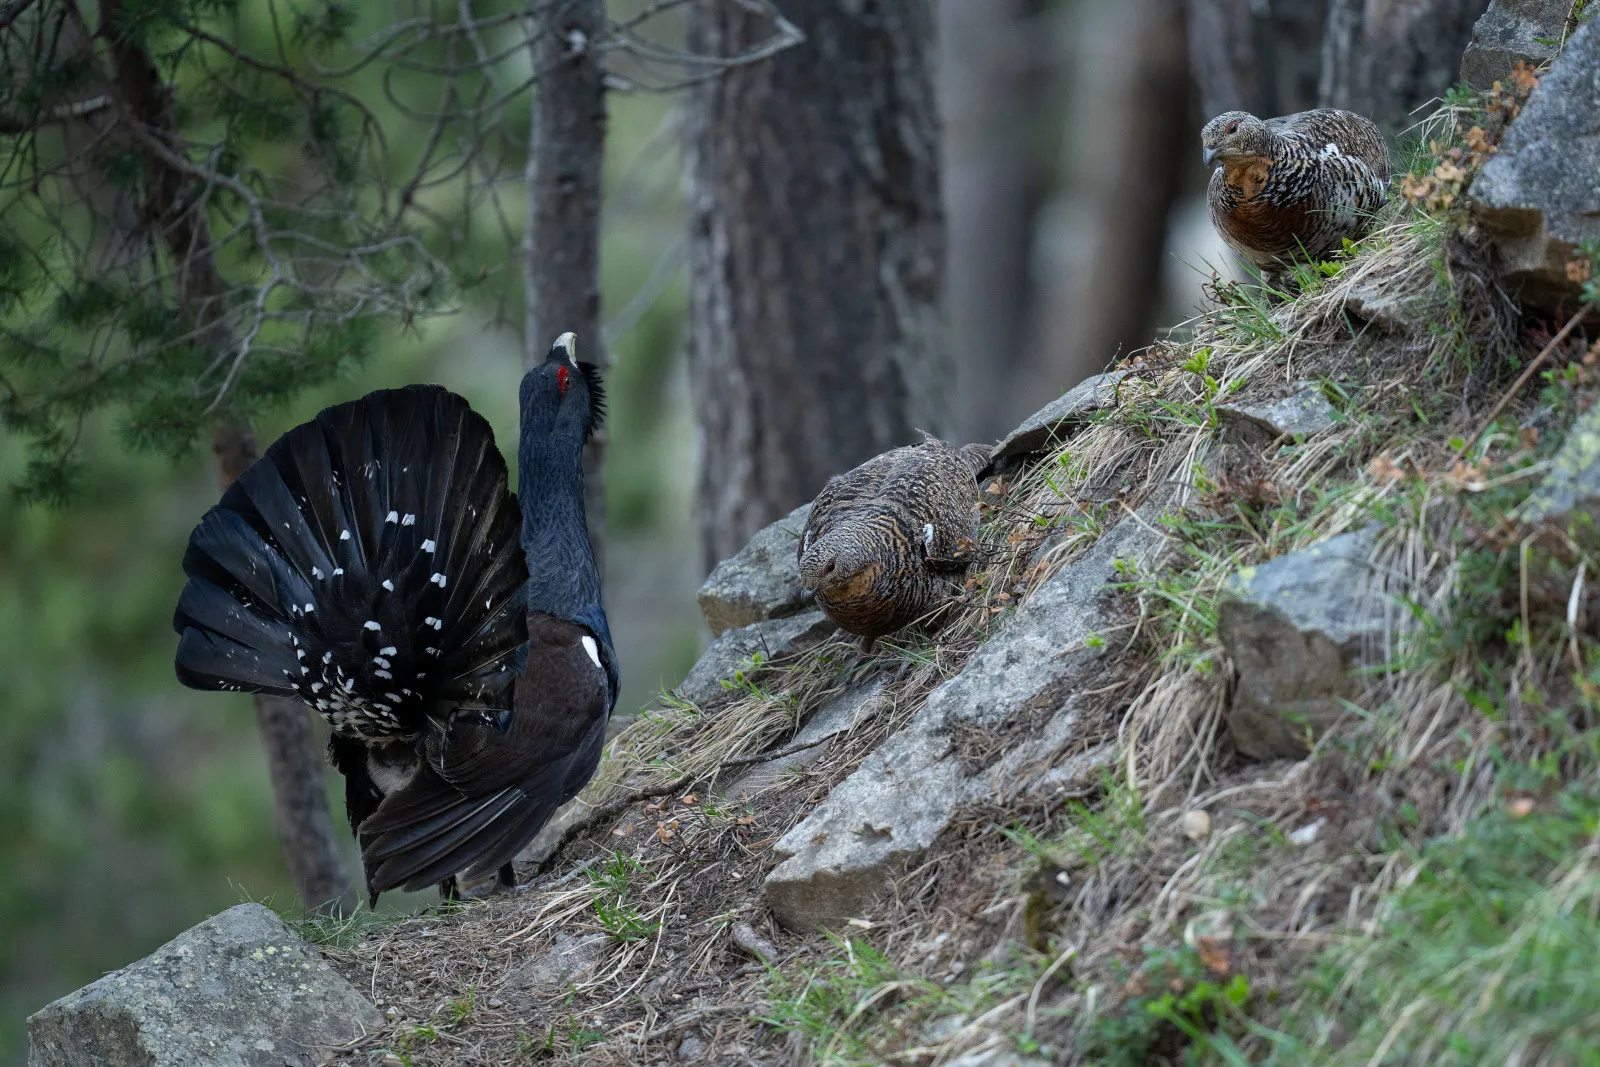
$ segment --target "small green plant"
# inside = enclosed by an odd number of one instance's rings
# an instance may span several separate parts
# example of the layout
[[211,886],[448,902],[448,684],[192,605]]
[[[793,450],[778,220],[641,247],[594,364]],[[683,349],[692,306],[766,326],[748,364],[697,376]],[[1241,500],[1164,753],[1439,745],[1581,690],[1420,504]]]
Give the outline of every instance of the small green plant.
[[519,1055],[534,1060],[567,1057],[577,1062],[584,1051],[605,1041],[607,1034],[582,1028],[575,1017],[569,1013],[564,1021],[550,1024],[542,1035],[519,1033],[516,1040]]
[[1131,994],[1117,1009],[1094,1020],[1086,1047],[1091,1061],[1102,1067],[1142,1067],[1149,1064],[1202,1064],[1220,1061],[1232,1067],[1244,1067],[1251,1062],[1239,1048],[1239,1038],[1256,1028],[1247,1015],[1252,992],[1247,977],[1238,973],[1224,978],[1207,971],[1197,950],[1185,946],[1174,949],[1146,948],[1146,957],[1125,985]]
[[633,877],[643,869],[634,857],[615,851],[610,857],[586,871],[591,886],[598,891],[593,902],[593,908],[597,919],[612,939],[622,943],[631,943],[649,939],[660,929],[660,923],[646,920],[627,899],[633,888]]

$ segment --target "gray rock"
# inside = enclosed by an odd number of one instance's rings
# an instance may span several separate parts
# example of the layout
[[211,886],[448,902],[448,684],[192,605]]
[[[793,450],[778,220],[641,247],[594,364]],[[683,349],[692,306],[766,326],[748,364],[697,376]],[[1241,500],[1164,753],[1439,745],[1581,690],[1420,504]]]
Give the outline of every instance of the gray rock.
[[1529,523],[1548,522],[1562,526],[1574,518],[1585,516],[1592,520],[1600,517],[1600,406],[1594,406],[1574,422],[1556,455],[1551,469],[1539,486],[1524,500],[1515,513],[1515,519]]
[[1338,413],[1315,384],[1301,383],[1297,391],[1290,396],[1263,404],[1223,404],[1216,408],[1219,419],[1233,424],[1233,428],[1250,436],[1275,440],[1282,437],[1306,437],[1335,426],[1339,420]]
[[786,776],[815,762],[826,750],[825,739],[850,731],[861,718],[873,714],[884,689],[880,679],[865,687],[844,692],[817,710],[794,737],[782,747],[805,744],[813,746],[755,766],[721,791],[730,800],[746,800],[781,783]]
[[149,956],[48,1005],[29,1018],[31,1067],[308,1067],[321,1062],[315,1049],[344,1043],[384,1024],[375,1007],[276,915],[256,903],[234,907],[182,933]]
[[802,614],[767,620],[724,632],[705,651],[676,691],[678,697],[701,707],[708,707],[728,694],[722,680],[733,678],[738,671],[749,666],[754,656],[759,654],[768,660],[807,648],[831,634],[837,627],[819,611],[813,610]]
[[698,604],[714,636],[761,621],[797,614],[810,603],[800,583],[796,549],[812,506],[807,503],[783,518],[757,532],[737,555],[718,563],[697,593]]
[[1113,405],[1116,400],[1118,383],[1127,376],[1127,371],[1115,371],[1090,376],[1031,416],[1004,438],[994,449],[989,462],[990,469],[1007,457],[1044,451],[1063,438],[1070,427],[1092,413]]
[[1304,756],[1310,743],[1346,713],[1344,701],[1360,693],[1351,669],[1364,662],[1388,630],[1390,605],[1379,573],[1369,563],[1377,532],[1371,529],[1336,536],[1262,565],[1243,569],[1235,577],[1219,610],[1218,636],[1237,669],[1238,681],[1228,721],[1237,749],[1246,756],[1258,759]]
[[1571,0],[1492,0],[1487,10],[1474,25],[1470,42],[1463,54],[1459,80],[1478,89],[1489,89],[1496,80],[1504,80],[1518,61],[1536,65],[1553,58],[1557,45],[1547,42],[1560,41]]
[[574,983],[583,980],[593,972],[600,960],[608,938],[602,934],[575,934],[559,932],[549,947],[531,957],[508,976],[506,985],[531,994],[550,996],[564,993]]
[[1000,1048],[973,1050],[948,1061],[946,1067],[1050,1067],[1052,1061],[1022,1055],[1013,1050]]
[[1600,239],[1600,125],[1594,118],[1600,114],[1600,20],[1590,20],[1569,39],[1562,53],[1506,133],[1498,151],[1480,171],[1470,189],[1476,217],[1495,240],[1502,255],[1506,277],[1524,303],[1567,314],[1576,306],[1580,284],[1567,278],[1566,267],[1583,241]]
[[876,750],[813,811],[774,846],[785,861],[768,876],[764,887],[767,901],[783,925],[800,930],[841,927],[847,919],[861,915],[896,873],[927,850],[967,797],[992,792],[996,783],[982,770],[971,774],[955,744],[956,734],[1037,718],[1045,739],[1070,730],[1070,691],[1094,668],[1102,650],[1087,643],[1096,630],[1112,624],[1114,603],[1102,593],[1115,576],[1118,558],[1151,565],[1164,546],[1165,536],[1153,525],[1162,508],[1148,505],[1108,530],[1096,545],[1041,586],[956,676],[936,687],[915,719]]

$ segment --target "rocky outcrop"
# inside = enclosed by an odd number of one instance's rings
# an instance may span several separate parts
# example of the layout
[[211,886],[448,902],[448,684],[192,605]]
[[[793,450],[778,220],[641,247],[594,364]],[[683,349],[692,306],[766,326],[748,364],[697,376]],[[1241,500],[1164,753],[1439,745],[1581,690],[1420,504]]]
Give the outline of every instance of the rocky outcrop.
[[879,680],[860,688],[847,690],[818,709],[786,746],[797,751],[757,765],[720,791],[731,800],[746,800],[781,783],[783,778],[812,764],[826,751],[824,742],[837,735],[847,733],[858,723],[876,713],[882,703],[883,683]]
[[796,553],[800,537],[809,517],[811,505],[807,503],[783,518],[759,531],[739,553],[716,566],[698,591],[697,597],[700,608],[714,636],[763,621],[798,614],[808,605],[809,598],[801,587]]
[[1031,416],[1004,438],[995,448],[990,458],[989,469],[994,469],[1006,458],[1043,451],[1060,441],[1072,427],[1094,412],[1114,405],[1117,398],[1117,386],[1127,375],[1127,371],[1114,371],[1089,377]]
[[1569,314],[1577,307],[1581,280],[1568,272],[1582,242],[1600,239],[1600,97],[1600,19],[1592,19],[1574,33],[1515,121],[1510,125],[1496,155],[1485,164],[1470,186],[1475,216],[1495,240],[1503,259],[1506,278],[1524,304]]
[[[1095,671],[1101,652],[1095,633],[1113,624],[1116,606],[1103,595],[1120,559],[1148,567],[1158,559],[1166,539],[1155,523],[1162,508],[1149,505],[1110,528],[1081,558],[1067,564],[1041,586],[955,676],[933,690],[917,718],[883,744],[817,808],[773,847],[786,860],[765,880],[765,897],[780,921],[793,929],[837,928],[864,911],[892,877],[923,853],[949,823],[964,799],[1000,792],[1067,790],[1094,774],[1110,757],[1109,746],[1088,751],[1057,765],[1049,757],[1071,733],[1079,715],[1072,690]],[[973,767],[961,739],[1030,725],[1034,728],[1006,749],[1005,758]]]
[[1554,58],[1571,5],[1570,0],[1492,0],[1487,10],[1474,25],[1470,42],[1462,57],[1459,80],[1475,88],[1487,89],[1497,80],[1503,80],[1519,61],[1534,66]]
[[801,614],[772,619],[725,631],[705,651],[676,690],[678,698],[703,707],[716,702],[727,690],[723,683],[751,664],[757,656],[766,662],[807,648],[831,634],[837,627],[819,611],[813,610]]
[[343,1044],[384,1023],[376,1008],[274,913],[258,904],[243,904],[187,930],[149,956],[47,1006],[29,1018],[30,1067],[313,1067],[322,1061],[316,1049]]
[[1591,520],[1600,518],[1600,405],[1582,414],[1571,427],[1544,480],[1522,503],[1514,515],[1519,521],[1565,526],[1575,517],[1586,516]]
[[1243,442],[1268,444],[1281,438],[1304,438],[1333,427],[1338,423],[1338,413],[1314,383],[1300,383],[1294,393],[1281,399],[1260,404],[1224,404],[1217,407],[1217,414],[1231,435]]
[[1333,537],[1303,550],[1239,572],[1219,610],[1217,633],[1239,676],[1228,720],[1235,745],[1242,754],[1257,759],[1304,756],[1316,739],[1346,713],[1346,701],[1360,694],[1352,671],[1384,636],[1388,610],[1379,576],[1369,561],[1377,531],[1366,530]]

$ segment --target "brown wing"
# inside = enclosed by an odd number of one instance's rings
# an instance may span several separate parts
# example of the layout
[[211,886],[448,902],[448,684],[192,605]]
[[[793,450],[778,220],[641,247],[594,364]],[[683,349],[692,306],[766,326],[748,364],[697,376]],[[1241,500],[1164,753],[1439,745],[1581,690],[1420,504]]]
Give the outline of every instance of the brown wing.
[[1390,171],[1388,150],[1380,129],[1369,119],[1356,113],[1339,109],[1321,108],[1269,120],[1266,125],[1281,132],[1292,132],[1305,137],[1315,149],[1330,143],[1335,145],[1341,153],[1360,159],[1369,166],[1380,181],[1387,182]]

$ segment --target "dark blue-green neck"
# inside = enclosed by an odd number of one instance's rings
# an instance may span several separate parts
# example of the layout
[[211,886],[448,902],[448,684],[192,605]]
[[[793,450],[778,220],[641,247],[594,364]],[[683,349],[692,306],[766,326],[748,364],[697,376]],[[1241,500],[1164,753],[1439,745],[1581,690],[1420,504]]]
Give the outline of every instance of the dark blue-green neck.
[[525,414],[524,432],[519,443],[519,497],[522,513],[522,544],[530,571],[527,589],[528,609],[570,620],[603,611],[600,578],[589,540],[584,514],[584,486],[581,438],[573,439],[559,432],[529,433]]

